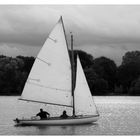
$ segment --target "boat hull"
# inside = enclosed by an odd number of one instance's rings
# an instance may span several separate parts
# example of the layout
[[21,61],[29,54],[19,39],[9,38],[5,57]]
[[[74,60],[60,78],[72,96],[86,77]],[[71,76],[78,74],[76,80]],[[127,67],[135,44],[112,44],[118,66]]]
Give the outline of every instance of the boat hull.
[[17,126],[18,125],[76,125],[80,124],[79,125],[83,124],[87,124],[92,123],[97,121],[99,117],[98,115],[94,116],[82,116],[74,117],[70,117],[66,119],[62,119],[59,117],[50,118],[46,120],[41,120],[35,119],[31,120],[33,119],[26,119],[26,120],[24,119],[20,119],[22,120],[18,119],[14,120]]

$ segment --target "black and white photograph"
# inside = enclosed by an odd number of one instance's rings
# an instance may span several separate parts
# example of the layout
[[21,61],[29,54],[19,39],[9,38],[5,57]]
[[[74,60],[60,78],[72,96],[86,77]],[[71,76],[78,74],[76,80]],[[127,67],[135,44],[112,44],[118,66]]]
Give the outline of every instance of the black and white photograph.
[[10,4],[2,5],[1,3],[0,8],[0,136],[23,136],[36,135],[55,136],[53,135],[70,136],[80,135],[89,136],[104,136],[140,135],[140,5],[132,5],[122,4],[118,5],[112,4],[61,4],[26,4],[22,5],[18,4]]

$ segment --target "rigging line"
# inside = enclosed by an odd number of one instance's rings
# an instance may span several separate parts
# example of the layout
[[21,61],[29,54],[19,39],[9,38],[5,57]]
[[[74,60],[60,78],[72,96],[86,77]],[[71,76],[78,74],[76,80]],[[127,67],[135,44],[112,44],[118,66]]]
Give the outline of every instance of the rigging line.
[[[66,33],[63,20],[61,15],[60,20],[61,20],[64,33],[66,43],[67,49],[67,53],[69,49],[68,48],[68,43]],[[68,54],[69,56],[69,53]]]
[[49,63],[43,60],[38,57],[35,58],[45,63],[50,66],[52,64],[50,63]]
[[46,86],[34,83],[33,83],[29,81],[31,79],[29,79],[26,81],[30,84],[31,84],[42,87],[51,89],[56,90],[62,91],[65,92],[72,92],[69,90],[61,89],[49,87],[46,87]]
[[58,41],[56,39],[52,39],[51,37],[47,37],[56,43]]
[[53,103],[44,102],[40,101],[30,100],[22,98],[17,99],[20,100],[30,102],[42,103],[47,104],[60,106],[73,107],[70,105],[66,105]]

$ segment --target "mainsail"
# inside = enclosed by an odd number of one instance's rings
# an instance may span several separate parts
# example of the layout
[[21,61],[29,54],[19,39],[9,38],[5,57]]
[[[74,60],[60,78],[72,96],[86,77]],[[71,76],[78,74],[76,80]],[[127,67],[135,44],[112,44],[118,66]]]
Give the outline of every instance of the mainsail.
[[74,93],[75,107],[75,114],[78,115],[96,115],[98,114],[95,104],[94,104],[92,96],[86,80],[86,78],[83,71],[81,63],[79,57],[77,57],[77,66],[76,81],[76,85]]
[[57,24],[55,26],[44,44],[37,57],[34,63],[24,88],[21,98],[23,100],[46,103],[60,105],[68,106],[72,106],[71,91],[71,65],[70,63],[68,51],[66,39],[63,22],[61,17]]

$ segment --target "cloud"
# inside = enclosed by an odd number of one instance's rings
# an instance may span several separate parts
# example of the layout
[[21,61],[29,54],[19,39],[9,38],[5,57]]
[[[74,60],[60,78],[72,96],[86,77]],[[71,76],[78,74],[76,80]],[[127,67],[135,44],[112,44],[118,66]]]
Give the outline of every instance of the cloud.
[[0,55],[3,55],[15,57],[19,55],[26,56],[37,56],[38,53],[41,47],[26,46],[21,44],[15,44],[9,43],[11,44],[5,43],[7,44],[3,43],[0,43]]
[[22,53],[21,52],[18,48],[9,46],[6,44],[0,44],[0,55],[13,56],[15,57],[18,53]]
[[[61,15],[62,15],[64,20],[68,41],[70,45],[70,32],[72,31],[74,35],[74,44],[76,49],[82,49],[88,51],[92,53],[92,55],[99,56],[104,55],[113,59],[120,65],[122,55],[126,52],[130,50],[140,50],[140,29],[139,31],[140,23],[140,6],[132,5],[134,6],[129,6],[111,5],[107,6],[101,5],[57,5],[25,5],[19,6],[20,5],[12,6],[8,5],[2,6],[1,4],[0,9],[0,43],[5,44],[0,50],[6,46],[8,46],[8,48],[13,50],[13,44],[15,45],[17,50],[15,52],[20,53],[26,55],[36,55],[41,47],[45,41],[49,33]],[[33,51],[27,51],[31,49]]]

